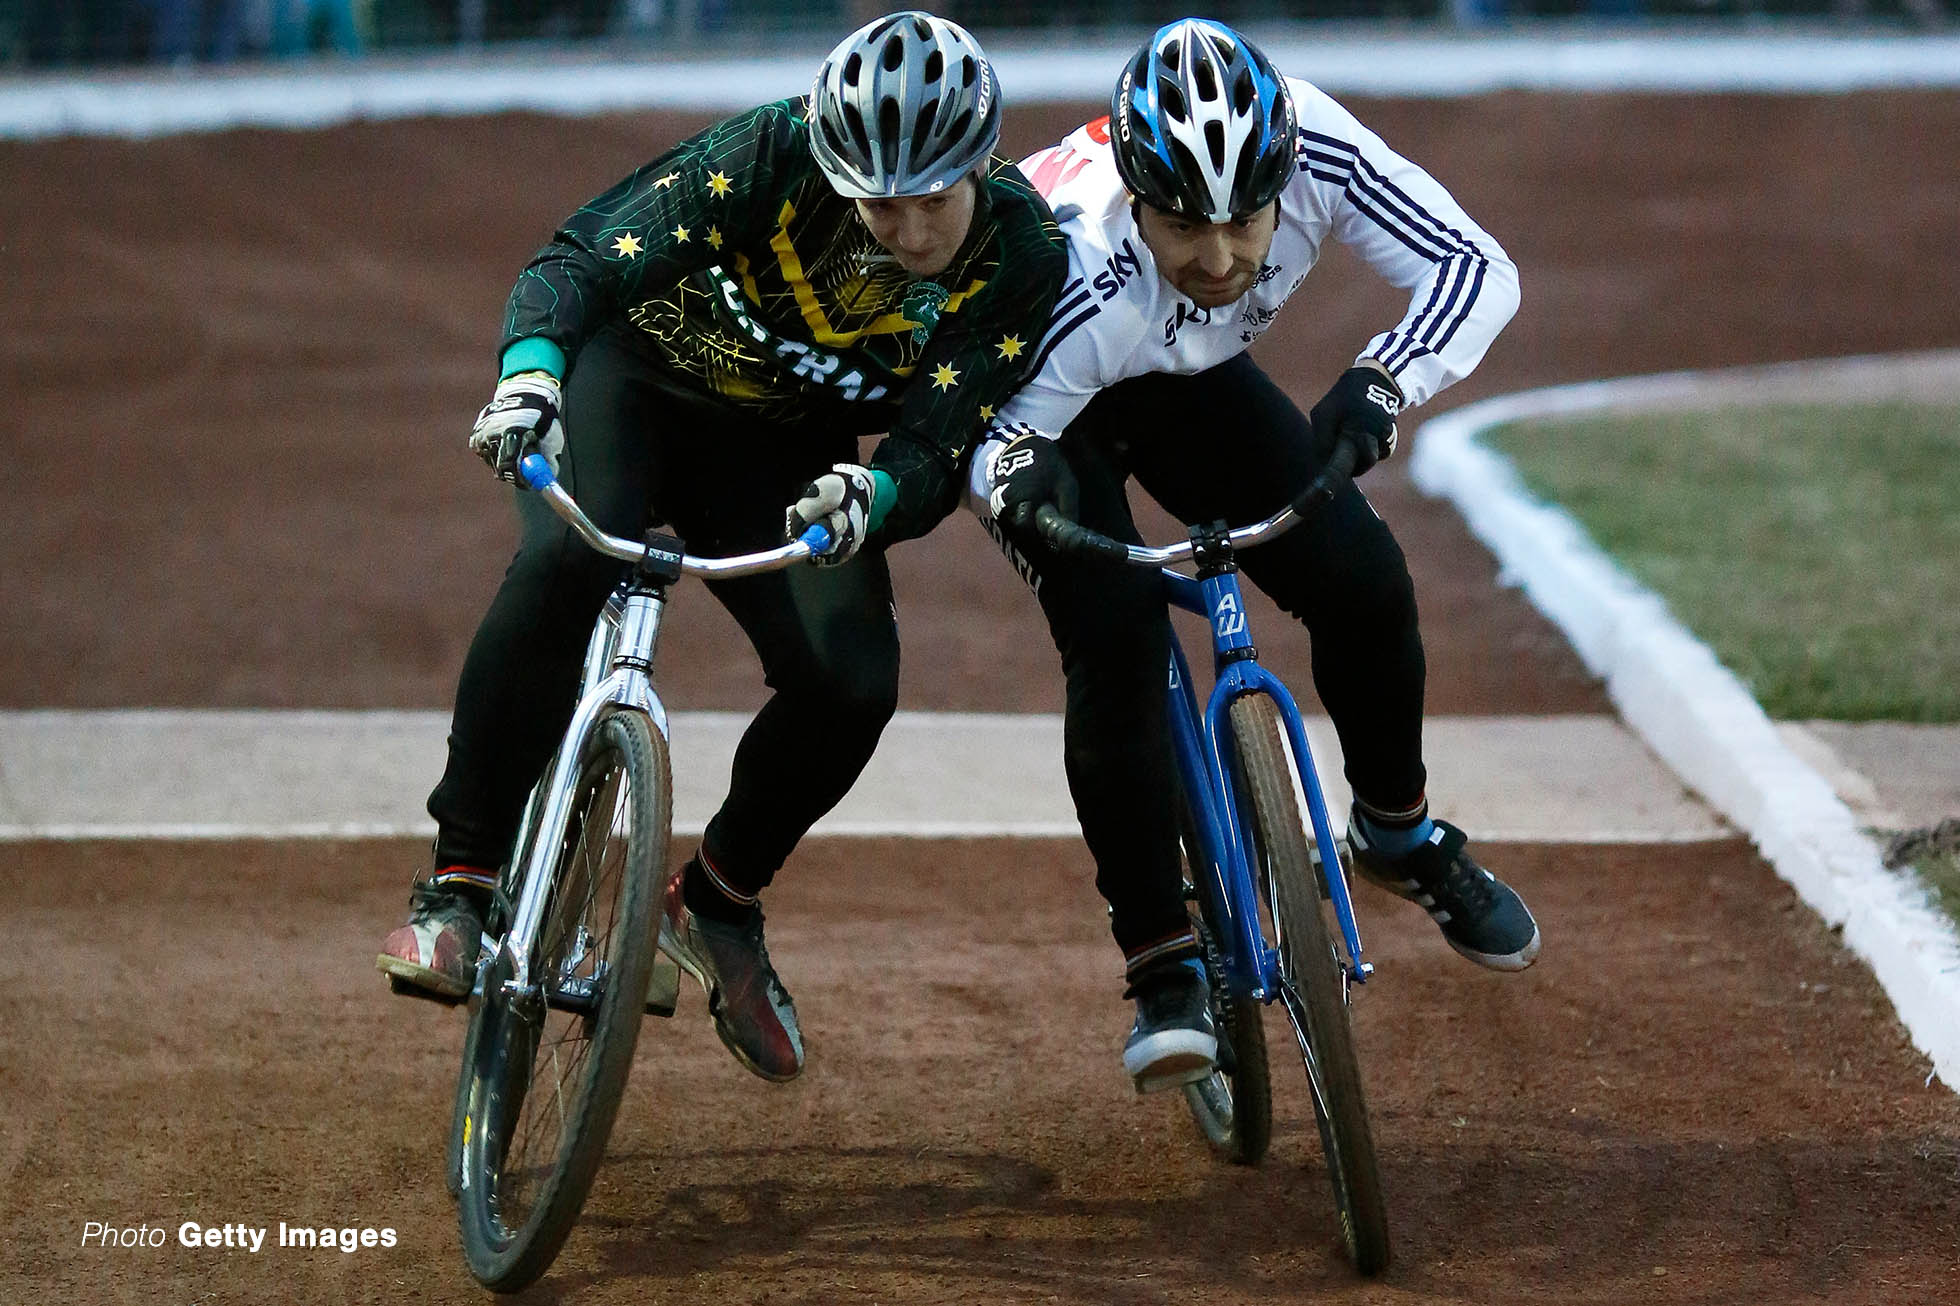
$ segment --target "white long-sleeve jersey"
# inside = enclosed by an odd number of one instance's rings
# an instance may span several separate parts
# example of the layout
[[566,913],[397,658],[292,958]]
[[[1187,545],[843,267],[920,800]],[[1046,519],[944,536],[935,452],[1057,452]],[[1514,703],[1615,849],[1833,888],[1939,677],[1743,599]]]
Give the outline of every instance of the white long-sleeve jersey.
[[970,483],[977,511],[986,511],[995,455],[1009,440],[1032,431],[1055,438],[1100,389],[1130,377],[1158,372],[1193,374],[1226,362],[1260,338],[1314,265],[1329,234],[1354,250],[1390,283],[1411,293],[1403,320],[1370,340],[1357,356],[1378,358],[1397,379],[1410,409],[1471,372],[1518,307],[1516,266],[1437,181],[1393,150],[1324,92],[1307,82],[1288,78],[1299,121],[1297,170],[1279,197],[1279,221],[1271,249],[1250,291],[1229,306],[1199,310],[1161,276],[1134,220],[1131,201],[1111,156],[1107,119],[1092,122],[1020,163],[1021,169],[1048,201],[1067,239],[1071,268],[1045,334],[1034,347],[1033,377],[993,416],[986,441],[974,456]]

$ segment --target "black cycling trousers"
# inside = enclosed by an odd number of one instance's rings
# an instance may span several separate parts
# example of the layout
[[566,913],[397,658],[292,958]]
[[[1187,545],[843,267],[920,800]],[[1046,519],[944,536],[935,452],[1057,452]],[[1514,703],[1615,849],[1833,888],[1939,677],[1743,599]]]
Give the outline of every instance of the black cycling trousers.
[[[1036,590],[1062,660],[1067,684],[1064,765],[1118,944],[1130,953],[1185,928],[1176,827],[1175,778],[1165,707],[1170,625],[1158,572],[1058,554],[1018,538],[1010,544]],[[1360,491],[1349,484],[1332,502],[1284,536],[1239,554],[1243,575],[1310,630],[1313,685],[1338,731],[1352,791],[1377,808],[1400,811],[1420,801],[1427,780],[1420,749],[1425,670],[1412,582],[1400,547]],[[1063,434],[1060,444],[1081,485],[1080,521],[1115,539],[1140,544],[1124,488],[1131,477],[1164,508],[1188,525],[1223,520],[1236,527],[1262,520],[1308,484],[1318,470],[1306,417],[1247,356],[1193,376],[1154,374],[1123,381],[1101,392]],[[1204,650],[1187,643],[1194,665],[1209,662]]]
[[[797,565],[776,573],[707,584],[756,648],[772,694],[739,742],[728,796],[708,827],[703,842],[725,879],[745,893],[764,888],[811,825],[845,796],[867,762],[896,706],[899,652],[889,571],[883,554],[870,548],[840,567]],[[612,534],[638,539],[654,520],[666,522],[698,555],[715,556],[772,547],[782,541],[784,510],[808,481],[838,461],[858,461],[855,433],[758,422],[738,412],[682,403],[658,388],[626,344],[604,332],[582,350],[567,382],[560,480],[599,526]],[[533,494],[518,492],[521,543],[466,655],[457,691],[446,770],[427,805],[438,826],[434,864],[497,867],[507,861],[525,798],[557,747],[575,706],[584,651],[597,614],[624,573],[620,563],[593,552]],[[687,578],[675,590],[683,604],[697,582]]]

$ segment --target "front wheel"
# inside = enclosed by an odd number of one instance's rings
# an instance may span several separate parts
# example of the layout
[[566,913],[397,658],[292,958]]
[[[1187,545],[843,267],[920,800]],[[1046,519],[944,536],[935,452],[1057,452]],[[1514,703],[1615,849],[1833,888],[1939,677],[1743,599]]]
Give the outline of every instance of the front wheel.
[[666,742],[637,711],[614,711],[600,719],[582,751],[568,825],[556,860],[526,992],[510,994],[511,953],[503,947],[488,970],[468,1041],[459,1147],[459,1219],[465,1258],[474,1277],[494,1291],[515,1292],[532,1283],[550,1266],[578,1217],[604,1152],[633,1058],[653,960],[655,912],[670,834],[671,790]]
[[1324,918],[1312,854],[1298,797],[1295,762],[1275,703],[1262,695],[1247,695],[1232,702],[1230,715],[1241,778],[1252,800],[1258,860],[1278,938],[1281,996],[1306,1069],[1318,1126],[1349,1255],[1362,1274],[1376,1274],[1391,1258],[1386,1211],[1348,1011],[1346,977]]

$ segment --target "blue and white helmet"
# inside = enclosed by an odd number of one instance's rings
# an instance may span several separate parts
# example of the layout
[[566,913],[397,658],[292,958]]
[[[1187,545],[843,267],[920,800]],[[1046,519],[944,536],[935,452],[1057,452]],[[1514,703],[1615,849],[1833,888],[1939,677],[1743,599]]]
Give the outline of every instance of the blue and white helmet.
[[984,169],[1000,135],[1001,107],[994,71],[975,39],[957,24],[921,11],[905,11],[874,20],[842,40],[820,67],[810,98],[811,148],[819,166],[838,193],[853,198],[913,196],[938,192],[970,173]]
[[1248,216],[1278,197],[1296,167],[1296,113],[1286,86],[1266,56],[1231,27],[1193,17],[1161,27],[1129,62],[1112,95],[1110,127],[1114,159],[1126,188],[1146,205],[1196,221],[1223,222]]

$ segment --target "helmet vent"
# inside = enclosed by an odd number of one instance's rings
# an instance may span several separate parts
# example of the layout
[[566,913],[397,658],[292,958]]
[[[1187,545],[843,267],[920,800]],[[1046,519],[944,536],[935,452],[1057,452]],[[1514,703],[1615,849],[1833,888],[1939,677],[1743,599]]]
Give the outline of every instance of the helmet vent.
[[1159,57],[1164,67],[1174,73],[1179,69],[1182,51],[1180,44],[1175,41],[1169,41],[1159,50]]
[[928,54],[923,74],[923,80],[929,84],[938,82],[944,74],[944,62],[943,55],[938,49],[934,49]]
[[857,85],[862,69],[862,57],[856,53],[852,53],[846,61],[843,67],[840,79],[844,85]]
[[1189,118],[1189,109],[1182,92],[1176,84],[1166,79],[1160,79],[1158,86],[1158,98],[1165,114],[1175,120]]
[[1241,69],[1234,81],[1231,95],[1234,112],[1244,113],[1252,107],[1256,99],[1256,91],[1250,69]]
[[[861,114],[856,106],[847,104],[843,106],[842,116],[852,138],[845,150],[839,150],[839,153],[848,153],[849,157],[868,158],[870,153],[869,136]],[[847,145],[844,141],[837,145]]]
[[915,162],[923,162],[927,157],[926,152],[934,132],[934,125],[940,109],[940,101],[936,96],[915,116],[911,145],[911,154]]
[[1193,89],[1198,99],[1207,102],[1219,99],[1220,90],[1216,77],[1215,69],[1209,61],[1198,61],[1192,69]]
[[965,139],[969,131],[973,118],[973,113],[971,109],[963,109],[950,126],[945,135],[952,139]]
[[884,44],[881,53],[881,65],[887,71],[896,71],[902,64],[905,51],[905,43],[902,35],[895,31]]
[[978,78],[978,70],[976,62],[970,57],[960,59],[961,79],[962,88],[971,88]]
[[879,104],[879,140],[881,165],[887,174],[897,172],[899,150],[901,145],[902,127],[900,107],[894,99],[886,98]]
[[1225,154],[1225,136],[1223,124],[1211,121],[1204,124],[1204,136],[1213,169],[1218,172],[1224,172]]

